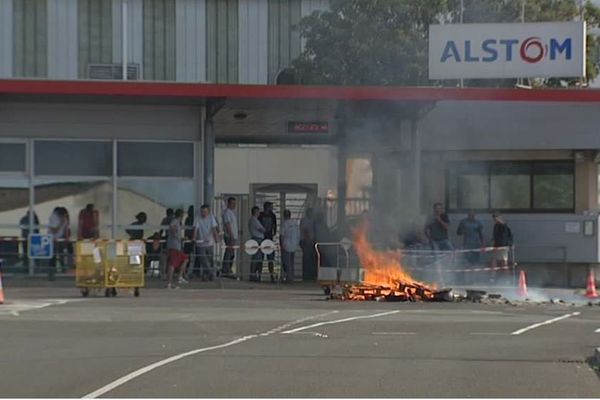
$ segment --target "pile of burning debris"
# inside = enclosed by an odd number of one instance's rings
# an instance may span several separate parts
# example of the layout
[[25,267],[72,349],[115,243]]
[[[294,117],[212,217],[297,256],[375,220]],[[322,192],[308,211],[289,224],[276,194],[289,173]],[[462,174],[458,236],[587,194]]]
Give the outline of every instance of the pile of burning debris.
[[364,224],[355,231],[353,244],[364,272],[364,278],[360,283],[346,284],[336,288],[329,294],[331,298],[347,300],[406,301],[453,301],[451,289],[438,290],[434,285],[430,285],[416,280],[402,267],[397,253],[392,251],[377,251],[367,239],[368,226]]

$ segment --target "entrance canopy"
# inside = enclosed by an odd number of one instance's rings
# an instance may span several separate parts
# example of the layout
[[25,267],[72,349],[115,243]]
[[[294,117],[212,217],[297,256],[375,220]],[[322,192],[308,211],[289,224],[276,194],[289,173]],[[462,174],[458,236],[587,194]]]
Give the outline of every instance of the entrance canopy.
[[[585,89],[544,89],[536,90],[514,89],[413,87],[348,87],[249,85],[143,82],[94,81],[0,80],[0,102],[14,102],[114,104],[195,105],[202,106],[211,105],[214,112],[214,130],[217,142],[245,143],[320,144],[335,143],[341,117],[346,121],[346,131],[361,125],[347,122],[368,118],[379,120],[378,116],[392,117],[398,119],[413,119],[419,116],[419,110],[440,103],[453,105],[454,112],[468,112],[472,103],[491,104],[487,111],[495,115],[504,110],[506,102],[514,107],[524,102],[535,105],[541,113],[552,116],[563,103],[586,103],[587,107],[600,103],[600,91]],[[460,104],[470,104],[461,108]]]

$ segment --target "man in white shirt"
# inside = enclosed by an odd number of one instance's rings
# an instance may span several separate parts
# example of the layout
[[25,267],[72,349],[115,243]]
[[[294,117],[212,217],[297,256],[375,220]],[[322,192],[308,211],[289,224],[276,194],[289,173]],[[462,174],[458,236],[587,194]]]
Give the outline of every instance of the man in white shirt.
[[284,220],[281,228],[280,235],[281,256],[282,260],[283,268],[286,274],[285,282],[289,283],[293,283],[294,277],[294,252],[298,249],[300,240],[300,230],[297,222],[291,219],[291,212],[288,210],[284,210]]
[[236,205],[236,199],[230,196],[227,200],[227,207],[224,211],[222,216],[224,231],[224,239],[226,247],[223,258],[221,273],[224,275],[231,274],[231,269],[235,256],[235,249],[232,247],[238,245],[239,233],[237,216],[235,211]]
[[217,242],[219,242],[218,229],[217,231],[218,225],[216,219],[210,212],[209,206],[205,204],[200,207],[200,218],[196,221],[193,235],[193,239],[196,244],[196,255],[198,258],[200,266],[200,274],[202,281],[207,279],[212,280],[214,277],[214,247]]

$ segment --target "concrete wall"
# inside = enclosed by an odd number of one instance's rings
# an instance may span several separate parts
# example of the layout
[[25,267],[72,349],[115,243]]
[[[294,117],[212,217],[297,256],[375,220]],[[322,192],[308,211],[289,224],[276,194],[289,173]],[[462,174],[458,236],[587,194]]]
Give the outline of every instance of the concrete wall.
[[125,105],[85,104],[14,103],[1,103],[0,108],[0,136],[15,138],[27,137],[42,138],[99,138],[185,140],[200,139],[201,119],[200,107],[186,106]]
[[472,150],[565,149],[600,149],[600,104],[586,103],[537,103],[474,101],[445,102],[441,102],[429,113],[425,116],[420,127],[422,134],[422,148],[428,150]]
[[249,193],[249,184],[254,183],[317,183],[319,196],[325,197],[328,189],[336,190],[337,169],[335,149],[327,147],[309,148],[282,148],[275,147],[257,148],[217,147],[215,157],[215,193],[220,194],[226,194]]

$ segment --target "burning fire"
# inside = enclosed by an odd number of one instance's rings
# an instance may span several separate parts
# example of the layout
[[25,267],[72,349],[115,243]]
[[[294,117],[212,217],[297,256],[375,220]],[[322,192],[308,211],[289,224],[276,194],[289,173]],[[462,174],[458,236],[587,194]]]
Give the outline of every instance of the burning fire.
[[363,282],[358,285],[352,285],[347,289],[348,298],[354,300],[364,300],[377,297],[394,298],[401,300],[432,300],[435,295],[435,288],[427,285],[412,278],[409,273],[405,271],[400,262],[400,253],[392,251],[377,251],[367,239],[368,224],[364,222],[354,232],[354,247],[359,258],[361,265],[365,272]]

